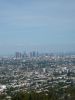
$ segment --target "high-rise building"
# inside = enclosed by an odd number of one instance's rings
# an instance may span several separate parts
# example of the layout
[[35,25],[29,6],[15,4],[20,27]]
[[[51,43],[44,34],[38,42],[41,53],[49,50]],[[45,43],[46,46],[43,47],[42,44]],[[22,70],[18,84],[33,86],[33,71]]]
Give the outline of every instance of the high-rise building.
[[15,56],[18,60],[18,58],[22,58],[22,56],[21,52],[16,52]]

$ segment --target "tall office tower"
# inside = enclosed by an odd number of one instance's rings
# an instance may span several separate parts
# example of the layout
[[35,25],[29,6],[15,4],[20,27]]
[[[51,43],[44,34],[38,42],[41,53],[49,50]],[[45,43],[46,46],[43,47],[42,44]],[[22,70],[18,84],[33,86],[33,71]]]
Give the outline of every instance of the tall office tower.
[[33,55],[31,51],[29,54],[29,57],[33,57]]
[[22,58],[26,58],[27,57],[27,53],[25,51],[22,55]]
[[33,58],[34,57],[36,57],[36,52],[34,50],[32,53]]
[[18,59],[22,58],[22,54],[20,52],[16,52],[15,57]]

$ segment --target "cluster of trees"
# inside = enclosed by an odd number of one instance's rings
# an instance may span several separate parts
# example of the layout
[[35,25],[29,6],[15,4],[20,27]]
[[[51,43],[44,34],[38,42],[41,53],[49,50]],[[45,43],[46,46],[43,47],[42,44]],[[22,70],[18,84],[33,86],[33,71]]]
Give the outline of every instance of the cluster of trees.
[[2,94],[0,94],[0,100],[4,100],[6,97],[6,95]]
[[50,87],[49,92],[43,92],[37,93],[32,91],[28,93],[23,92],[19,92],[15,94],[12,96],[12,100],[75,100],[75,87],[73,86],[74,87],[70,87],[63,89],[65,88],[51,88]]
[[5,98],[9,95],[12,97],[11,98],[11,100],[75,100],[75,86],[71,86],[67,87],[66,86],[62,87],[63,86],[59,87],[61,86],[55,86],[57,87],[52,87],[48,89],[50,90],[45,92],[43,91],[39,93],[38,93],[34,91],[26,92],[20,91],[16,93],[15,92],[11,92],[12,89],[9,90],[9,92],[7,92],[8,95],[1,95],[0,93],[0,100],[9,100]]

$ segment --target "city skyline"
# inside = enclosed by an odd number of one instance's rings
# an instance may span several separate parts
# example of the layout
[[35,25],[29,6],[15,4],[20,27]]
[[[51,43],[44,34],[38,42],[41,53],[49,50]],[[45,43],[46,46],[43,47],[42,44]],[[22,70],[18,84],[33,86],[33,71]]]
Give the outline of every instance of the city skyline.
[[74,0],[59,0],[55,1],[49,0],[27,0],[12,0],[14,1],[7,0],[3,0],[1,1],[0,2],[0,55],[6,55],[14,53],[16,51],[24,51],[25,49],[29,51],[37,50],[42,52],[43,51],[49,51],[54,52],[58,51],[62,52],[62,51],[66,52],[75,51],[75,27],[74,29],[75,23],[75,2]]

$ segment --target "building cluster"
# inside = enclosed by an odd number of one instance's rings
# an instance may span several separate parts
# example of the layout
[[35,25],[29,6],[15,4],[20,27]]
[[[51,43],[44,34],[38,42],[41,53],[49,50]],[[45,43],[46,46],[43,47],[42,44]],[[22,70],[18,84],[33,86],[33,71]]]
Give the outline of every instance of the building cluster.
[[15,53],[15,57],[18,59],[29,57],[38,57],[40,54],[38,52],[32,51],[34,52],[25,53],[27,52],[20,53],[22,52],[17,52]]
[[33,52],[27,55],[26,53],[22,54],[18,52],[17,52],[15,56],[11,57],[4,58],[0,58],[0,94],[3,93],[7,93],[8,89],[9,90],[14,93],[21,90],[24,91],[28,91],[32,90],[38,92],[44,91],[48,91],[49,87],[51,87],[58,86],[59,84],[64,88],[70,85],[74,85],[75,83],[75,55],[56,55],[46,54],[48,53],[44,54],[40,54],[37,52],[38,53]]

